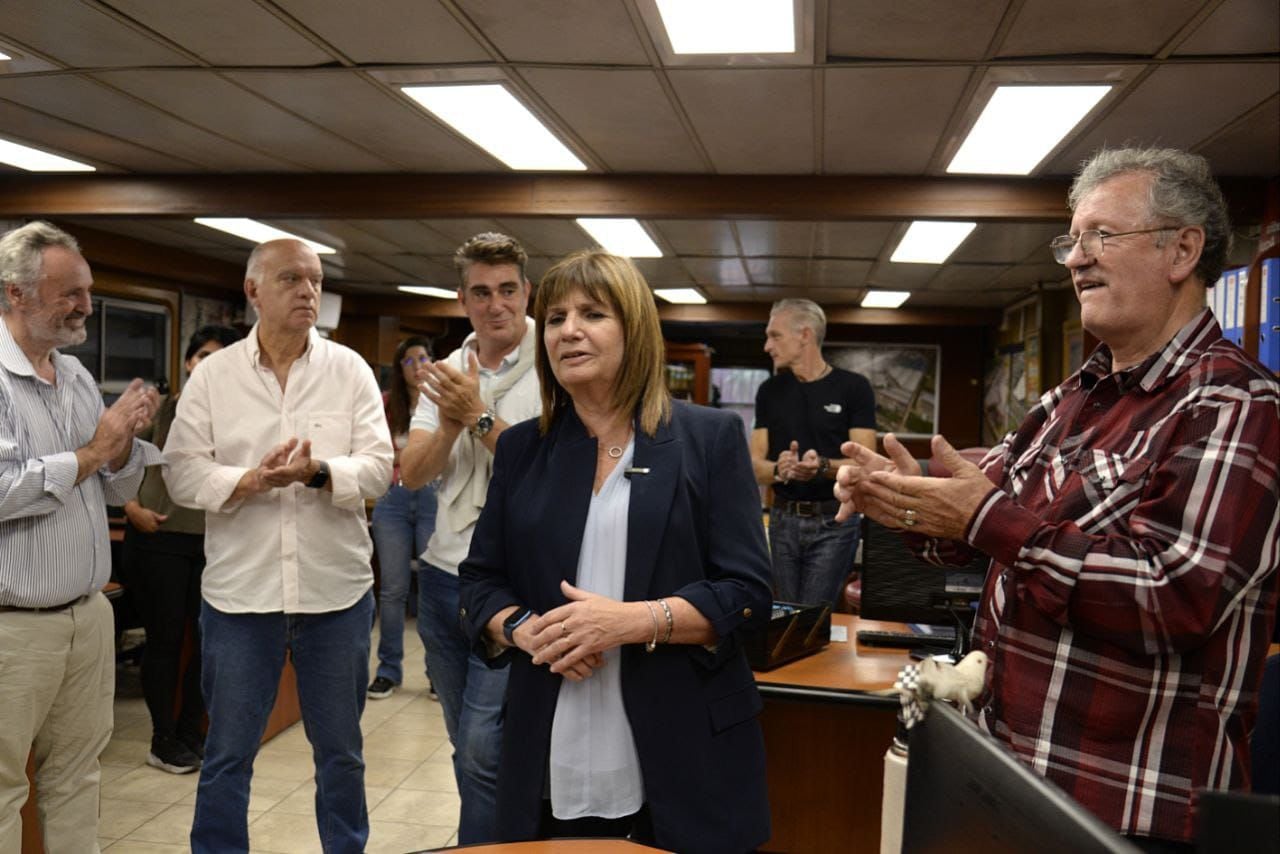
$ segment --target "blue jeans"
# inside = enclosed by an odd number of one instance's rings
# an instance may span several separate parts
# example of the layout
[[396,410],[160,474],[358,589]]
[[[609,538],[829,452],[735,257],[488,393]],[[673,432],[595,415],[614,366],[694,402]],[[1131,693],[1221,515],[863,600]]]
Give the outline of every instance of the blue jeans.
[[435,528],[437,505],[436,489],[432,484],[413,491],[395,483],[376,504],[372,516],[372,530],[380,571],[379,614],[381,628],[376,676],[384,677],[397,684],[403,681],[403,636],[407,598],[409,593],[413,559],[424,551]]
[[312,747],[316,770],[315,814],[323,852],[363,852],[369,831],[365,794],[360,719],[364,706],[374,605],[371,591],[347,609],[319,614],[225,613],[202,601],[201,616],[203,666],[202,683],[210,724],[198,789],[190,847],[198,854],[248,851],[247,813],[253,762],[274,703],[287,649],[295,667],[303,725]]
[[457,576],[425,562],[419,574],[418,630],[425,648],[428,676],[440,699],[450,740],[454,747],[453,764],[461,803],[458,844],[472,844],[497,841],[496,818],[496,782],[501,751],[502,711],[507,685],[508,667],[491,668],[472,651],[459,625],[459,582]]
[[838,524],[831,515],[801,516],[776,512],[770,516],[769,536],[776,598],[781,601],[809,604],[836,604],[842,586],[852,568],[860,535],[862,516],[857,514]]

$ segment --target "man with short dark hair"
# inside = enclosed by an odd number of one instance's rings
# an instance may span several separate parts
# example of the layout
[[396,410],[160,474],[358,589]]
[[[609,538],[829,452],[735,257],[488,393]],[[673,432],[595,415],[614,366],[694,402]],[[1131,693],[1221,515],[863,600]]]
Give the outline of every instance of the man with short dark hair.
[[1102,342],[1079,372],[1045,395],[1020,426],[976,466],[963,460],[940,435],[932,444],[951,477],[927,477],[893,437],[884,439],[888,458],[852,449],[858,462],[840,471],[836,493],[853,510],[923,537],[908,537],[927,559],[962,561],[976,549],[992,557],[973,638],[993,660],[980,720],[1027,762],[1111,825],[1149,851],[1192,850],[1197,789],[1248,789],[1249,745],[1260,679],[1280,594],[1277,469],[1280,464],[1280,384],[1262,365],[1225,339],[1205,304],[1205,291],[1221,274],[1230,240],[1225,203],[1203,157],[1163,148],[1102,151],[1086,164],[1071,189],[1072,231],[1050,242],[1054,258],[1069,268],[1085,327]]
[[769,537],[776,597],[782,601],[834,606],[853,563],[860,534],[861,517],[836,522],[837,503],[831,498],[831,485],[842,459],[840,444],[851,441],[875,450],[875,393],[865,376],[827,364],[821,352],[827,320],[820,306],[808,299],[785,299],[774,304],[766,332],[765,352],[771,356],[776,373],[757,392],[751,451],[757,483],[773,487],[774,501],[770,514]]
[[28,796],[27,759],[33,754],[38,808],[46,852],[96,851],[99,804],[99,757],[112,732],[115,677],[113,610],[101,592],[111,573],[106,504],[122,504],[136,493],[148,463],[159,462],[159,451],[134,437],[154,416],[159,397],[136,378],[109,409],[94,380],[78,360],[57,350],[85,342],[93,276],[73,237],[45,222],[34,222],[0,236],[0,639],[0,851],[18,851],[23,845],[19,811]]
[[419,578],[418,630],[424,643],[429,679],[439,695],[454,752],[454,764],[461,804],[458,841],[463,844],[496,841],[496,777],[500,757],[502,708],[508,669],[490,667],[473,653],[459,622],[458,566],[467,555],[473,532],[486,496],[497,438],[510,425],[539,415],[541,403],[534,364],[538,343],[532,319],[526,316],[531,287],[524,271],[527,255],[516,240],[501,234],[483,232],[460,246],[453,260],[461,278],[457,296],[474,329],[457,351],[427,367],[428,375],[412,422],[409,443],[401,455],[401,478],[406,488],[417,488],[440,476],[437,524],[423,557]]
[[376,379],[360,355],[315,333],[323,276],[320,259],[308,245],[296,240],[277,240],[258,245],[249,258],[243,290],[260,318],[246,338],[207,357],[183,390],[165,448],[165,482],[175,503],[206,511],[205,566],[201,581],[202,686],[210,723],[191,836],[194,852],[248,851],[247,815],[253,762],[275,700],[286,651],[297,675],[299,706],[316,765],[316,822],[324,852],[363,852],[369,834],[360,721],[365,702],[374,605],[365,501],[383,494],[391,480],[393,452]]

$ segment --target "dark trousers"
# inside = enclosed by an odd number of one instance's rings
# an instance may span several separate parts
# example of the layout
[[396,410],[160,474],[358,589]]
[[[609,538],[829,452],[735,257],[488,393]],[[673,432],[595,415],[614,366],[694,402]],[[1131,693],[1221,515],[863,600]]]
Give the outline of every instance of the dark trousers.
[[[201,665],[198,619],[200,611],[200,581],[205,562],[202,535],[164,532],[145,534],[130,526],[126,532],[126,560],[129,564],[128,581],[146,633],[146,642],[141,669],[141,684],[155,735],[171,737],[179,733],[198,734],[201,729],[205,709],[200,689]],[[185,635],[188,625],[194,634],[187,666],[183,670],[181,659]]]

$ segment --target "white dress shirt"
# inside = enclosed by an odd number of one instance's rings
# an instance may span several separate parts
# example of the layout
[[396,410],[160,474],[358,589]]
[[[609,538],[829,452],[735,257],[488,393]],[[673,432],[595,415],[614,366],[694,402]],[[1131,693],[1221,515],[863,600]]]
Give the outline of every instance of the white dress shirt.
[[114,474],[107,466],[76,484],[79,464],[74,452],[92,440],[105,405],[94,379],[75,357],[53,352],[56,384],[41,379],[0,315],[0,606],[47,607],[62,604],[103,588],[110,576],[111,566],[106,504],[120,505],[135,495],[147,465],[159,462],[159,452],[152,444],[135,439],[128,463]]
[[[256,324],[247,338],[206,357],[184,388],[165,447],[165,481],[176,504],[206,510],[205,565],[202,581],[202,597],[221,612],[322,613],[351,607],[372,585],[370,537],[367,530],[364,500],[382,495],[391,481],[393,452],[379,389],[371,369],[355,351],[311,333],[306,352],[291,365],[283,393],[271,368],[262,365]],[[244,474],[258,465],[271,448],[294,437],[311,441],[312,458],[329,464],[333,493],[296,483],[260,494],[228,507],[226,503]]]
[[[469,552],[474,525],[459,526],[452,523],[449,506],[442,500],[438,506],[436,527],[421,558],[432,565],[457,576],[459,565]],[[493,405],[497,416],[511,426],[541,414],[541,402],[536,367],[532,367]],[[410,425],[411,430],[434,432],[440,427],[438,408],[425,394],[421,394]],[[499,377],[515,369],[520,351],[516,348],[506,355],[497,369],[479,368],[479,383],[482,396],[487,397],[489,389]],[[464,354],[475,349],[476,334],[472,332],[464,341],[462,345],[445,359],[448,364],[465,373],[470,369],[463,361]],[[458,446],[455,442],[441,477],[442,484],[458,476],[459,462]],[[526,318],[526,335],[536,344],[536,329],[532,318]]]

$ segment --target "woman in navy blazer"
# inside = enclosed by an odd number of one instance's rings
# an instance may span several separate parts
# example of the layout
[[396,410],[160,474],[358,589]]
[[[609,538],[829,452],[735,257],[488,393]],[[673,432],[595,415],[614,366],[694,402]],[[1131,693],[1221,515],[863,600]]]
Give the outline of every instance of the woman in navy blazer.
[[498,788],[498,830],[503,841],[564,836],[625,836],[681,852],[743,852],[764,843],[770,834],[759,694],[739,641],[740,630],[766,621],[771,604],[771,582],[758,498],[742,424],[735,414],[671,401],[666,388],[664,344],[651,291],[630,260],[587,250],[560,261],[544,277],[535,303],[543,416],[510,428],[499,440],[488,497],[461,574],[462,621],[473,641],[497,667],[511,660]]

